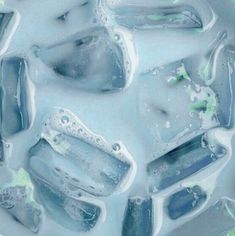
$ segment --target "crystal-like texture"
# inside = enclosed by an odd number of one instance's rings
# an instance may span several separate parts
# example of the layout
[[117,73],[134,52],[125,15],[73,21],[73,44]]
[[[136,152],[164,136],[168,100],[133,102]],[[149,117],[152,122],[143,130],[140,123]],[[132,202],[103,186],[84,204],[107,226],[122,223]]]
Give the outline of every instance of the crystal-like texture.
[[176,219],[188,213],[189,213],[200,206],[203,202],[205,202],[207,196],[205,192],[198,186],[194,186],[191,188],[185,188],[173,194],[169,199],[169,201],[167,205],[168,213],[171,219]]
[[209,165],[225,155],[226,150],[218,144],[216,145],[218,146],[216,150],[211,150],[208,146],[208,141],[205,136],[200,135],[174,149],[157,159],[148,164],[147,171],[149,176],[150,192],[157,192],[166,188],[196,173]]
[[144,197],[138,196],[134,197],[132,197],[128,199],[128,201],[123,221],[122,236],[144,236],[142,235],[148,236],[152,235],[153,230],[152,229],[153,219],[152,204],[152,200],[153,199]]
[[30,120],[28,111],[29,103],[28,96],[27,69],[26,62],[23,58],[15,57],[10,57],[8,58],[4,58],[1,62],[1,76],[0,80],[1,92],[1,131],[3,137],[8,137],[28,128],[30,124]]

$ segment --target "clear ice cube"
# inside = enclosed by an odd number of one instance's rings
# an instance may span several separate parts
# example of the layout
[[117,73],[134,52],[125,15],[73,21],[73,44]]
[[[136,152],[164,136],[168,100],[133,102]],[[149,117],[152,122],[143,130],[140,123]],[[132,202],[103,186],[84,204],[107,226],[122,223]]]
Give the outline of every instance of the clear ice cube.
[[227,199],[221,199],[212,206],[207,209],[202,213],[195,218],[184,224],[177,229],[173,230],[172,232],[167,235],[172,236],[188,236],[189,234],[193,236],[212,236],[210,235],[217,236],[221,236],[221,235],[225,236],[229,235],[230,231],[234,230],[235,226],[235,206],[234,202]]
[[213,142],[213,140],[209,141],[205,135],[200,135],[186,142],[157,159],[151,162],[147,166],[147,171],[149,179],[149,188],[150,192],[154,193],[164,189],[198,172],[225,155],[226,151],[222,146],[217,143],[213,143],[213,149],[210,148],[210,143],[207,142]]
[[[129,161],[121,158],[114,151],[102,149],[99,145],[99,142],[102,143],[101,138],[95,137],[92,133],[90,138],[95,141],[93,144],[89,142],[89,135],[86,134],[87,140],[81,138],[68,132],[74,129],[77,135],[83,132],[81,126],[75,123],[77,117],[70,112],[62,111],[51,117],[45,125],[45,129],[43,132],[44,139],[41,139],[30,151],[30,156],[31,156],[29,164],[32,174],[53,186],[61,190],[64,189],[72,195],[76,195],[82,191],[82,190],[90,194],[97,196],[108,196],[115,192],[123,183],[127,178],[131,169],[131,164]],[[63,127],[58,132],[53,125],[57,126],[56,122],[63,125],[69,131],[62,131]],[[67,179],[63,186],[60,184],[63,179]],[[97,138],[98,139],[98,143],[95,143]],[[69,123],[74,125],[70,127]],[[60,129],[60,125],[56,128]]]
[[29,100],[28,102],[27,81],[26,62],[23,58],[15,57],[11,57],[5,58],[1,61],[1,75],[0,79],[1,95],[1,131],[3,137],[7,137],[17,133],[28,128],[30,123],[29,119],[28,106]]
[[83,32],[78,33],[60,43],[52,45],[48,47],[37,47],[36,54],[44,63],[55,71],[59,75],[66,80],[70,79],[71,83],[82,89],[95,92],[100,91],[106,91],[122,89],[127,85],[128,76],[125,67],[123,52],[119,44],[112,39],[106,29],[101,27],[96,27]]
[[85,232],[91,230],[97,223],[101,214],[101,208],[95,204],[85,201],[77,199],[70,198],[62,193],[55,190],[45,183],[46,182],[36,181],[35,185],[37,188],[37,192],[40,199],[43,205],[51,218],[64,227],[69,229],[73,231],[81,232]]
[[117,23],[122,26],[126,27],[130,29],[144,30],[149,29],[169,28],[176,29],[200,29],[204,26],[201,18],[196,10],[192,6],[188,5],[181,5],[158,7],[147,7],[143,5],[142,6],[126,5],[122,6],[110,7],[105,0],[100,0],[100,6],[106,11],[111,9],[111,14]]
[[203,202],[205,202],[207,196],[205,192],[202,189],[202,188],[196,185],[196,186],[185,188],[173,194],[169,197],[167,206],[168,214],[171,219],[176,219],[186,214],[191,212],[197,208],[202,205]]
[[135,196],[137,197],[132,197],[128,199],[128,201],[127,205],[123,222],[122,235],[123,236],[151,236],[152,234],[153,215],[152,208],[152,199],[148,197]]

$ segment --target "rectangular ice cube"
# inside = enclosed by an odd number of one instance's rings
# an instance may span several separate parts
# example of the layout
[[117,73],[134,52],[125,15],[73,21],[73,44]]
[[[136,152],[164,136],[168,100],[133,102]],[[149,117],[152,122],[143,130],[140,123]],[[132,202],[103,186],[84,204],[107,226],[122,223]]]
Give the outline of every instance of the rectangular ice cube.
[[125,5],[127,6],[122,6],[114,8],[112,12],[115,17],[116,22],[120,25],[132,29],[144,30],[147,29],[168,28],[181,29],[189,29],[202,28],[203,24],[201,19],[197,11],[192,7],[188,5],[169,6],[163,7],[145,7],[144,5],[140,6],[131,6]]
[[59,192],[51,188],[45,183],[37,181],[36,186],[38,191],[39,197],[42,203],[50,216],[57,222],[64,227],[74,231],[80,232],[84,232],[88,231],[94,227],[97,223],[101,214],[101,208],[94,204],[86,201],[70,198]]
[[[100,196],[107,196],[113,193],[118,187],[126,176],[130,168],[130,164],[119,159],[103,151],[98,148],[79,139],[65,134],[60,134],[54,137],[54,144],[53,142],[49,144],[46,140],[42,140],[33,147],[30,151],[30,165],[31,172],[36,178],[40,179],[59,189],[60,191],[69,193],[72,196],[80,194],[82,190],[93,195]],[[64,180],[63,184],[60,183]]]
[[152,234],[152,225],[153,221],[152,216],[153,215],[152,210],[152,199],[148,197],[144,197],[136,196],[138,197],[133,197],[128,199],[128,201],[124,218],[123,222],[122,235],[123,236],[151,236]]
[[1,79],[0,77],[1,96],[2,100],[1,101],[1,131],[3,137],[7,137],[23,130],[27,129],[29,126],[29,116],[27,108],[28,106],[27,88],[26,67],[26,63],[23,58],[15,57],[8,58],[4,58],[1,62]]
[[229,231],[232,231],[235,227],[235,217],[234,213],[235,211],[235,207],[234,202],[227,199],[220,199],[217,203],[210,207],[202,213],[195,218],[184,224],[177,229],[172,231],[168,236],[188,236],[189,234],[192,236],[215,236],[228,235]]
[[150,189],[151,192],[156,192],[164,189],[182,180],[199,171],[218,159],[222,157],[225,153],[225,150],[219,144],[217,145],[218,153],[216,151],[215,153],[210,150],[207,145],[207,141],[203,135],[200,135],[174,149],[157,159],[153,161],[148,164],[147,169],[149,179]]
[[175,193],[169,197],[167,206],[168,212],[169,217],[172,219],[176,219],[192,211],[197,208],[205,201],[207,196],[205,192],[202,189],[202,188],[196,185],[190,188],[185,188]]

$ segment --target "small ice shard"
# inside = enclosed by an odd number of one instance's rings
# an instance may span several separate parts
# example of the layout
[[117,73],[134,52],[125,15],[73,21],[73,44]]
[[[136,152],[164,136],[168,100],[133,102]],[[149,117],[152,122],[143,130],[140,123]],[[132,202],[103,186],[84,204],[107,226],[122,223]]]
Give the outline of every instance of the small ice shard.
[[188,236],[190,231],[190,235],[195,236],[208,236],[212,235],[214,236],[229,235],[230,231],[234,230],[235,226],[235,216],[234,214],[235,210],[235,206],[234,202],[225,198],[220,200],[215,204],[207,209],[195,218],[184,224],[177,229],[173,230],[168,236]]
[[168,214],[171,219],[176,219],[188,213],[189,213],[199,207],[204,202],[205,202],[207,196],[205,192],[198,186],[194,186],[191,188],[185,188],[177,192],[170,196],[167,206]]
[[7,13],[0,12],[0,40],[2,40],[4,36],[6,30],[14,14],[14,12],[5,12]]
[[49,186],[45,182],[37,181],[35,183],[37,188],[37,192],[40,199],[46,210],[51,218],[64,227],[69,229],[73,231],[82,232],[86,232],[94,228],[98,221],[101,216],[102,211],[101,207],[88,201],[70,198],[62,193],[55,190]]
[[20,169],[12,182],[0,188],[0,206],[8,211],[15,219],[33,232],[38,232],[41,221],[41,210],[39,206],[33,199],[33,186],[27,173],[22,169]]
[[56,74],[61,76],[64,80],[70,80],[71,84],[87,91],[91,91],[95,92],[100,91],[110,91],[125,88],[128,83],[129,70],[126,68],[131,64],[126,60],[121,47],[110,35],[106,29],[101,27],[96,27],[76,34],[69,38],[57,44],[52,45],[48,47],[37,47],[36,54],[46,65],[53,69]]
[[132,197],[128,199],[127,207],[125,213],[124,219],[123,221],[122,236],[151,236],[153,231],[152,227],[153,221],[152,203],[152,199],[144,197],[136,196],[137,197]]
[[[150,192],[156,192],[164,189],[198,172],[225,155],[226,151],[222,146],[212,140],[207,139],[206,135],[199,135],[167,153],[159,158],[149,163],[147,167],[147,171],[149,178]],[[213,148],[209,147],[212,143]]]
[[[57,188],[61,191],[69,193],[72,196],[77,196],[82,191],[97,196],[106,196],[110,195],[122,186],[127,179],[129,175],[133,172],[133,167],[125,155],[121,151],[121,146],[119,144],[119,149],[115,149],[104,142],[101,137],[95,135],[88,130],[78,119],[74,114],[66,110],[62,110],[53,114],[46,123],[42,135],[42,139],[30,150],[30,159],[29,164],[32,174],[36,178],[48,183],[48,184]],[[60,184],[63,179],[64,184]]]
[[196,10],[192,6],[188,5],[169,6],[161,7],[156,7],[136,6],[129,6],[131,5],[112,7],[108,6],[105,0],[100,0],[99,7],[102,7],[104,11],[111,10],[111,14],[117,23],[122,26],[126,27],[130,29],[144,30],[149,29],[169,28],[178,29],[200,29],[204,26],[201,18]]
[[0,79],[1,95],[2,100],[1,101],[1,131],[3,137],[8,137],[28,128],[30,124],[30,119],[28,111],[29,105],[28,92],[27,69],[26,62],[23,58],[15,57],[10,57],[8,58],[4,58],[1,62],[1,75]]

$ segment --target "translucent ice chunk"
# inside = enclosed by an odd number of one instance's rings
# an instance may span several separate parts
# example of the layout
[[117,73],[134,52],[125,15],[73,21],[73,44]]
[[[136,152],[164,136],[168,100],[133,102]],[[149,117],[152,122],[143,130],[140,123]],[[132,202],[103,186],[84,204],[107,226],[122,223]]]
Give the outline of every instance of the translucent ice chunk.
[[23,58],[13,57],[8,58],[4,58],[1,62],[1,76],[0,81],[2,101],[1,102],[1,118],[2,123],[1,124],[2,136],[7,137],[21,131],[27,129],[29,125],[28,103],[29,103],[27,96],[28,96],[27,87],[26,63]]
[[4,12],[6,13],[0,12],[0,39],[1,41],[4,36],[6,29],[14,14],[14,12]]
[[206,199],[206,194],[199,186],[195,186],[191,188],[185,188],[180,191],[173,194],[169,199],[168,206],[167,204],[168,214],[171,219],[176,219],[192,211],[201,205]]
[[39,181],[36,185],[38,194],[41,201],[50,216],[57,222],[64,227],[74,231],[80,232],[84,232],[88,231],[94,227],[97,223],[101,214],[101,208],[95,204],[81,200],[74,199],[70,198],[63,194],[52,189],[45,183]]
[[[32,174],[63,192],[65,191],[70,193],[70,196],[77,196],[82,190],[97,196],[108,196],[118,189],[122,185],[129,175],[132,169],[132,166],[128,159],[125,158],[119,150],[111,148],[111,150],[105,148],[102,138],[90,133],[86,133],[85,138],[81,134],[88,131],[77,119],[77,117],[70,112],[62,110],[52,116],[45,125],[43,133],[43,139],[30,150],[30,166]],[[63,185],[61,184],[61,180],[65,181]],[[92,144],[90,141],[90,137],[93,142]],[[120,150],[122,148],[118,143],[119,147]]]
[[152,234],[152,226],[153,222],[152,215],[153,217],[152,208],[152,199],[150,198],[146,198],[138,196],[139,197],[133,197],[128,199],[128,202],[126,210],[124,219],[123,221],[122,236],[151,236]]
[[199,235],[202,236],[207,236],[211,235],[216,236],[221,236],[221,235],[225,236],[229,235],[229,232],[233,230],[235,227],[235,214],[234,216],[235,208],[235,203],[227,199],[221,199],[221,200],[217,202],[217,203],[206,210],[195,218],[183,225],[179,228],[173,231],[168,235],[171,236],[188,236],[190,231],[190,235],[195,236]]
[[0,55],[2,55],[7,49],[11,38],[15,31],[19,21],[19,14],[11,9],[6,8],[1,6],[0,17]]
[[33,188],[28,176],[26,172],[22,169],[21,169],[13,182],[0,189],[0,206],[8,211],[14,218],[25,226],[33,232],[38,232],[41,220],[41,210],[39,206],[32,198],[32,192]]
[[[109,7],[112,11],[114,18],[119,25],[132,29],[137,29],[142,30],[147,29],[164,28],[187,29],[203,28],[203,24],[201,18],[196,10],[192,6],[186,5],[159,7],[134,6],[127,5],[125,6],[121,6],[113,8]],[[100,0],[100,4],[103,8],[107,8],[107,4],[104,0]]]
[[64,79],[70,79],[80,88],[90,91],[104,91],[120,89],[124,88],[126,85],[128,76],[125,70],[125,65],[123,52],[119,44],[113,40],[105,28],[97,27],[84,32],[79,33],[64,41],[48,47],[37,48],[36,55],[40,57],[43,62],[54,70],[59,75],[63,76]]
[[207,148],[209,147],[207,137],[200,135],[185,143],[169,152],[157,159],[149,163],[147,167],[148,177],[149,175],[150,191],[152,192],[156,192],[164,189],[180,181],[201,170],[218,159],[225,155],[226,151],[222,146],[216,143],[213,143],[213,149]]

